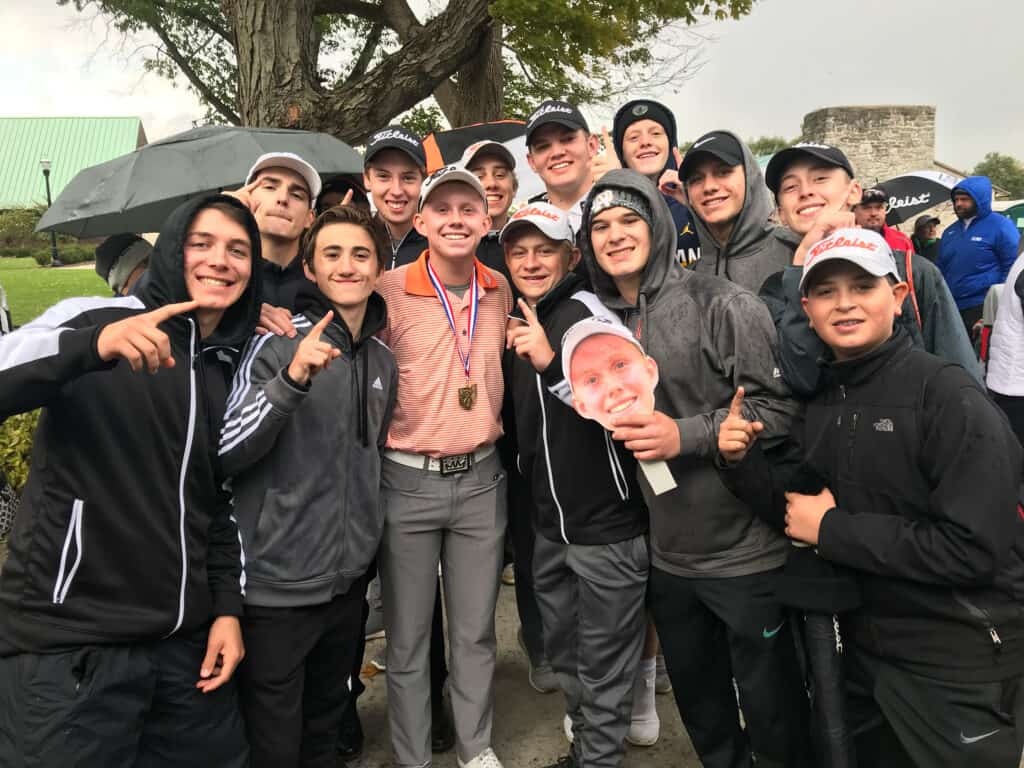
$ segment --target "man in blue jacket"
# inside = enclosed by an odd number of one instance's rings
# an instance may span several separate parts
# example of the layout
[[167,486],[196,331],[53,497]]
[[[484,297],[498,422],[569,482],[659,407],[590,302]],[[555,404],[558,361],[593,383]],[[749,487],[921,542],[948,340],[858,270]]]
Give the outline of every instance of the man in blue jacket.
[[969,334],[974,324],[980,320],[985,297],[991,285],[1003,283],[1016,257],[1020,234],[1009,220],[991,211],[992,187],[990,179],[984,176],[969,176],[951,191],[954,209],[959,221],[947,227],[941,238],[939,256],[936,263],[948,284]]

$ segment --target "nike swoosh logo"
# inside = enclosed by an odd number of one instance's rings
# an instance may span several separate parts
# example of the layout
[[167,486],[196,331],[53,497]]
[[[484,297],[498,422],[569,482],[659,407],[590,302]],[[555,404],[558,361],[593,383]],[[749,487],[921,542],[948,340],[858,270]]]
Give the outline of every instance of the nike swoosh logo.
[[764,639],[770,639],[777,635],[785,622],[781,622],[775,629],[769,630],[767,628],[763,628],[762,633]]
[[710,137],[696,143],[691,146],[691,149],[696,149],[705,144],[713,140],[717,137]]
[[961,730],[959,737],[962,744],[971,744],[990,737],[1000,732],[1000,729],[996,729],[990,732],[976,736],[968,737],[964,735]]

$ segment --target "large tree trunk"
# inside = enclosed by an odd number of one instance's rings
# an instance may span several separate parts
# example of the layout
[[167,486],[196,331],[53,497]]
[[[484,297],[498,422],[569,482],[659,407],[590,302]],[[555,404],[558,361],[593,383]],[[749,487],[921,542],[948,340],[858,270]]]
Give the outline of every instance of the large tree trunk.
[[238,73],[239,115],[244,126],[305,127],[315,112],[318,98],[317,62],[320,42],[314,21],[314,0],[229,0],[235,33]]
[[503,35],[500,23],[493,22],[477,54],[459,69],[454,81],[444,82],[435,92],[435,98],[452,127],[502,119],[504,114],[502,43]]

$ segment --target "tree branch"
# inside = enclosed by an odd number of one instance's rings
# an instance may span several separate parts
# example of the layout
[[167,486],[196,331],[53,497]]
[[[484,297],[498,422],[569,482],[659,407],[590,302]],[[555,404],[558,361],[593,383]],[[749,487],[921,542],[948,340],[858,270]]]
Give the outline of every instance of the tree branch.
[[241,119],[230,106],[217,96],[215,92],[206,84],[181,53],[162,25],[154,21],[149,24],[153,30],[163,42],[165,54],[171,58],[203,98],[211,105],[226,119],[234,125],[241,125]]
[[[488,10],[488,0],[451,0],[446,10],[423,26],[397,51],[389,55],[375,67],[357,80],[334,89],[323,98],[314,130],[327,130],[351,143],[361,144],[371,132],[398,114],[410,108],[432,92],[477,53],[492,23]],[[350,118],[351,114],[359,114],[361,118],[357,125]],[[395,5],[397,0],[383,0],[384,5]]]
[[387,20],[383,6],[359,0],[316,0],[314,7],[314,15],[350,15],[375,23],[387,24]]
[[152,0],[153,5],[168,15],[174,14],[186,18],[200,26],[218,35],[229,45],[233,45],[233,37],[228,29],[218,23],[213,18],[199,14],[189,8],[169,3],[165,0]]
[[366,41],[352,69],[346,79],[344,84],[350,84],[365,74],[380,42],[382,36],[384,25],[381,23],[375,23],[371,28]]

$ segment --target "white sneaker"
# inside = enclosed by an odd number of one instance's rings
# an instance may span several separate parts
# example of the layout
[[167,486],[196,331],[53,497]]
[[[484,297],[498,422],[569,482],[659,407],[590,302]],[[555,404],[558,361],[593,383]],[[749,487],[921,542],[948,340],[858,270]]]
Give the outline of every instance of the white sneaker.
[[656,664],[654,659],[642,660],[634,685],[633,705],[630,724],[626,737],[627,742],[636,746],[651,746],[658,741],[660,734],[660,720],[656,710],[655,695]]
[[570,744],[574,742],[573,724],[570,716],[566,714],[563,720],[563,729],[565,737]]
[[464,763],[461,759],[457,758],[457,763],[459,768],[503,768],[502,764],[496,755],[492,748],[487,748],[467,763]]
[[635,717],[631,719],[630,726],[627,733],[626,740],[631,744],[635,746],[652,746],[658,741],[660,734],[660,720],[656,711],[651,714],[642,718]]

